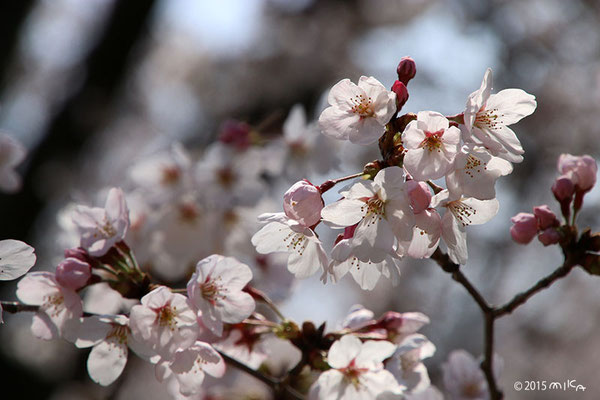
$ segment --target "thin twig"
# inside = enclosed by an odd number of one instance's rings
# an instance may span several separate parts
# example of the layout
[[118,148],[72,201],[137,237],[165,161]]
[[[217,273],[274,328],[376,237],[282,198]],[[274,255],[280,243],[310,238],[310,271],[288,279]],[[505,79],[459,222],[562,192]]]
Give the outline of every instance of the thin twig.
[[499,318],[510,313],[523,304],[536,293],[552,285],[556,281],[566,276],[566,275],[577,265],[568,259],[561,266],[549,275],[540,280],[533,286],[524,292],[517,294],[514,298],[504,305],[494,309],[494,318]]
[[354,174],[339,178],[338,179],[328,180],[321,184],[318,188],[321,194],[324,193],[330,189],[338,183],[348,180],[356,178],[361,176],[364,175],[364,172],[360,172]]
[[266,375],[259,371],[253,369],[235,359],[220,351],[218,351],[221,356],[228,364],[237,368],[245,372],[259,380],[269,386],[277,393],[283,392],[288,394],[293,399],[303,400],[305,397],[294,389],[287,385],[281,380],[276,379]]

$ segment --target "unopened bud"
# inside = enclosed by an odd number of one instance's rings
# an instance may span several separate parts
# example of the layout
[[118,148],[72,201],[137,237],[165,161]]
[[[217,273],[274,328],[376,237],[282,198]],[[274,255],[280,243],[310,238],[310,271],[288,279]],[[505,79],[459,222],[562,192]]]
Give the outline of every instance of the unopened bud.
[[533,208],[534,214],[537,218],[539,229],[544,230],[551,227],[555,227],[560,225],[560,223],[553,211],[546,205],[540,205],[542,206],[537,206]]
[[590,155],[579,156],[575,156],[568,154],[560,154],[557,167],[560,173],[569,177],[575,185],[577,190],[580,191],[586,192],[592,189],[596,182],[597,168],[596,161]]
[[318,223],[321,217],[321,211],[324,205],[319,189],[306,180],[302,180],[295,183],[284,195],[284,202],[283,206],[286,216],[298,222],[303,226],[310,227]]
[[91,276],[91,268],[89,264],[76,258],[68,257],[57,266],[55,274],[56,280],[60,285],[73,290],[77,290],[86,285]]
[[409,199],[411,205],[414,213],[418,214],[422,212],[429,207],[432,196],[431,191],[428,186],[425,182],[419,182],[414,180],[410,180],[406,182],[406,189]]
[[538,235],[538,238],[541,243],[545,246],[551,245],[559,243],[560,239],[560,235],[559,233],[555,228],[551,227],[546,229]]
[[246,123],[234,120],[226,120],[221,126],[220,132],[218,136],[218,140],[223,143],[231,146],[240,151],[246,150],[251,145],[250,135],[251,127]]
[[409,81],[415,77],[416,73],[416,65],[413,59],[409,57],[403,57],[398,65],[397,70],[398,80],[405,85],[407,85]]
[[574,193],[575,187],[574,183],[567,175],[562,175],[557,178],[552,187],[552,191],[556,199],[561,203],[566,201],[570,202]]
[[409,94],[405,84],[402,82],[398,80],[396,80],[393,85],[392,87],[392,91],[396,94],[396,101],[397,111],[400,111],[405,103],[406,103],[409,97]]
[[537,221],[536,217],[532,214],[528,213],[520,213],[510,219],[514,225],[510,228],[510,233],[514,241],[521,244],[528,244],[536,235],[538,231]]

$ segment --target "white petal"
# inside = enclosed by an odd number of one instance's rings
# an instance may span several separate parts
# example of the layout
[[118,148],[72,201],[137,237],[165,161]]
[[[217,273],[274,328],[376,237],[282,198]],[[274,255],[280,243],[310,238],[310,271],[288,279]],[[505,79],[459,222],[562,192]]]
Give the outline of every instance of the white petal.
[[35,249],[23,242],[16,240],[9,239],[0,241],[0,280],[13,280],[25,274],[35,264],[36,256],[34,253]]
[[497,120],[505,125],[510,125],[519,121],[523,118],[532,114],[535,110],[537,106],[535,96],[531,95],[520,89],[505,89],[490,96],[485,106],[486,110],[496,109],[499,119]]
[[361,352],[362,344],[359,338],[352,335],[343,335],[340,339],[333,343],[329,351],[327,359],[328,364],[333,368],[343,368],[348,366],[352,360],[356,358]]
[[378,120],[373,117],[366,117],[358,120],[355,130],[350,130],[348,137],[351,143],[363,145],[369,145],[376,142],[385,132],[385,126],[381,124]]
[[386,255],[391,253],[393,249],[395,237],[390,225],[386,219],[381,218],[376,214],[371,214],[363,219],[358,225],[355,231],[352,241],[353,252],[356,257],[363,261],[382,262]]
[[477,225],[485,223],[492,219],[497,213],[499,209],[499,203],[497,199],[485,200],[480,200],[473,198],[467,198],[462,200],[462,203],[470,207],[476,211],[469,217],[470,225]]
[[355,225],[362,219],[366,212],[366,202],[359,200],[347,199],[343,199],[328,205],[321,210],[321,216],[324,222],[333,227],[345,227]]
[[335,139],[342,140],[348,139],[350,135],[357,132],[360,121],[360,116],[348,110],[345,110],[332,106],[324,110],[319,117],[319,127],[324,135]]
[[365,91],[355,84],[348,79],[343,79],[334,85],[331,89],[328,96],[328,101],[330,105],[338,107],[344,109],[350,109],[354,105],[351,100],[356,96],[365,95]]
[[386,359],[392,356],[396,350],[397,346],[389,341],[383,340],[379,341],[369,340],[362,344],[362,347],[360,353],[356,358],[356,365],[361,368],[375,369]]
[[127,360],[128,352],[126,344],[121,343],[113,338],[101,342],[94,346],[88,358],[87,365],[88,373],[93,381],[103,386],[111,385],[121,374],[126,364]]
[[262,227],[251,239],[253,245],[256,247],[256,251],[262,254],[266,254],[274,252],[284,252],[288,251],[287,242],[286,244],[285,239],[292,231],[289,226],[278,222],[272,222]]
[[470,94],[467,100],[466,107],[464,114],[465,125],[468,131],[470,132],[476,116],[476,114],[486,102],[490,96],[492,85],[492,71],[489,67],[484,74],[484,77],[480,88],[476,91]]

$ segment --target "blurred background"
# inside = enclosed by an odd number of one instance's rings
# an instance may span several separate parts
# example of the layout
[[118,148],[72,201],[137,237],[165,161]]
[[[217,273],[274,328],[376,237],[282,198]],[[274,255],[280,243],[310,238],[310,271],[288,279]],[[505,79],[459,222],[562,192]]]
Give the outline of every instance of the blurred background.
[[[538,110],[514,127],[526,151],[524,163],[515,165],[514,173],[496,183],[501,212],[489,224],[469,229],[469,261],[464,270],[489,301],[501,304],[562,264],[558,248],[544,248],[537,240],[526,247],[514,244],[509,237],[510,217],[545,202],[558,213],[549,188],[556,174],[556,159],[562,153],[600,155],[600,3],[594,0],[326,0],[164,0],[160,1],[60,0],[25,0],[0,3],[0,129],[24,143],[30,153],[18,170],[23,177],[23,190],[13,195],[0,194],[1,238],[21,239],[37,248],[37,270],[54,268],[65,246],[59,214],[70,201],[102,205],[106,186],[127,186],[132,165],[178,141],[193,155],[199,155],[216,140],[226,120],[243,121],[267,139],[277,141],[290,108],[299,103],[305,107],[309,119],[318,118],[327,90],[340,79],[372,75],[391,88],[399,58],[410,55],[417,63],[417,76],[409,85],[410,98],[402,112],[433,110],[446,114],[462,113],[467,95],[478,88],[486,68],[493,68],[495,91],[514,86],[537,96]],[[578,269],[497,324],[496,351],[505,361],[500,383],[508,399],[596,399],[599,395],[600,344],[595,341],[600,323],[598,279]],[[468,294],[429,260],[403,260],[403,280],[398,288],[383,282],[372,292],[364,292],[348,277],[338,285],[323,286],[316,276],[297,283],[281,304],[285,314],[297,321],[325,321],[333,329],[354,303],[361,303],[378,315],[387,310],[424,312],[432,322],[421,331],[438,347],[434,357],[426,361],[433,384],[443,390],[440,366],[451,350],[463,347],[477,358],[482,352],[482,317]],[[135,383],[149,385],[153,374],[129,372],[122,383],[102,390],[91,382],[84,369],[87,353],[62,342],[46,343],[33,338],[28,330],[31,315],[4,316],[7,324],[0,326],[0,374],[4,393],[19,393],[19,399],[136,399]],[[340,163],[328,174],[308,170],[306,177],[315,183],[361,170],[363,164],[378,157],[376,151],[335,143],[330,147]],[[514,380],[561,380],[574,379],[588,388],[585,393],[515,392],[512,387]],[[600,217],[600,191],[588,193],[579,224],[598,229]],[[280,197],[293,180],[288,183],[265,179],[274,206],[260,211],[280,212]],[[13,300],[15,284],[1,283],[2,299]]]

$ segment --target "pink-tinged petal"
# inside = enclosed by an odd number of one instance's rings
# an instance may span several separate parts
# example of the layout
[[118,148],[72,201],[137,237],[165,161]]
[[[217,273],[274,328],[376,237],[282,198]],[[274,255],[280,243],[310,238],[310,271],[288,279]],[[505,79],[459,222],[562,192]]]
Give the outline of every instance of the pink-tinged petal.
[[212,274],[220,277],[220,283],[228,289],[228,291],[237,291],[243,289],[252,278],[252,272],[250,268],[233,257],[222,258],[213,271]]
[[56,339],[60,337],[59,331],[57,327],[47,314],[43,312],[39,312],[34,315],[32,319],[31,330],[33,335],[39,339],[48,340]]
[[292,231],[289,226],[283,224],[278,222],[271,222],[260,229],[251,239],[252,243],[256,248],[257,253],[268,254],[274,252],[288,252],[288,244],[285,239]]
[[124,192],[119,188],[111,188],[107,196],[105,207],[106,212],[109,219],[112,223],[117,232],[117,236],[121,238],[125,236],[127,228],[129,224],[129,211],[127,207]]
[[492,71],[489,67],[485,73],[481,86],[478,90],[470,94],[467,100],[466,107],[464,114],[464,119],[466,128],[470,133],[477,114],[484,105],[490,96],[492,87]]
[[373,117],[365,117],[360,119],[356,125],[356,129],[349,131],[348,139],[349,139],[351,143],[363,145],[368,145],[376,142],[385,132],[385,126],[380,123]]
[[378,122],[382,125],[384,125],[388,123],[397,111],[396,100],[396,93],[392,91],[386,91],[384,92],[380,92],[376,98],[374,107],[375,117]]
[[366,204],[363,200],[343,199],[328,205],[321,210],[321,215],[324,222],[333,227],[345,227],[354,225],[361,221],[366,212]]
[[376,78],[372,77],[360,76],[358,83],[358,87],[364,90],[364,94],[368,97],[370,97],[373,101],[380,93],[388,91]]
[[342,192],[341,190],[340,192],[345,198],[350,199],[354,199],[354,200],[372,197],[376,193],[377,189],[376,185],[372,181],[361,181],[357,182],[351,186],[349,190]]
[[354,360],[361,353],[362,343],[358,338],[352,335],[344,335],[344,336],[332,344],[327,357],[327,361],[330,366],[337,369],[347,367],[353,359]]
[[497,122],[506,125],[510,125],[519,121],[523,118],[532,114],[538,106],[534,96],[520,89],[505,89],[490,96],[485,107],[486,110],[494,110],[496,115],[498,115]]
[[94,346],[87,360],[87,369],[91,379],[95,382],[103,386],[107,386],[114,382],[121,374],[126,364],[128,355],[127,345],[121,342],[116,338],[113,337],[101,342]]
[[419,126],[424,125],[423,122],[417,121],[411,121],[406,128],[402,134],[402,141],[405,149],[417,149],[426,137],[423,129],[426,129],[426,126]]
[[286,224],[289,219],[283,212],[278,212],[280,213],[265,213],[261,214],[256,218],[260,222],[278,222],[284,224]]
[[441,235],[441,217],[435,210],[429,209],[419,214],[415,215],[416,226],[413,232],[413,237],[407,250],[407,254],[413,258],[426,258],[430,257],[438,246]]
[[404,157],[404,167],[409,174],[416,180],[423,181],[441,178],[452,168],[452,165],[448,159],[441,153],[429,151],[427,148],[420,148],[413,150],[409,150]]
[[340,140],[345,140],[349,138],[352,133],[356,133],[358,131],[358,127],[360,123],[360,116],[348,110],[332,106],[325,109],[321,114],[319,118],[319,127],[322,133],[329,137]]
[[516,155],[519,155],[524,153],[521,143],[512,129],[506,126],[500,126],[495,129],[491,130],[485,130],[486,134],[487,133],[501,144],[507,151]]
[[437,112],[431,111],[421,111],[417,113],[417,120],[423,122],[427,127],[427,131],[434,132],[448,129],[449,125],[449,120],[441,114]]
[[16,294],[19,300],[26,304],[36,305],[40,305],[44,303],[46,297],[55,294],[59,292],[58,285],[54,278],[54,274],[47,272],[33,272],[26,275],[18,282]]
[[212,376],[216,378],[220,378],[225,374],[226,370],[226,366],[224,361],[221,356],[210,344],[199,341],[195,343],[194,348],[198,352],[198,356],[202,361],[202,369],[207,373]]
[[334,85],[331,89],[328,96],[328,101],[330,105],[335,106],[339,108],[346,109],[351,109],[354,104],[352,100],[354,97],[366,94],[365,91],[355,84],[348,79],[343,79]]
[[83,348],[90,347],[105,339],[112,328],[110,324],[101,316],[92,316],[90,317],[80,318],[78,325],[74,323],[69,331],[68,335],[64,335],[66,339],[73,342],[79,348]]
[[238,323],[249,317],[255,309],[255,301],[248,293],[242,292],[232,292],[228,293],[227,297],[221,304],[221,317],[223,322],[230,323]]
[[355,360],[357,367],[362,368],[375,369],[379,367],[384,360],[392,356],[396,350],[397,346],[389,341],[384,340],[380,341],[368,340],[362,344],[360,353]]
[[0,280],[13,280],[27,273],[36,262],[36,256],[34,253],[35,249],[23,242],[11,239],[9,239],[0,241]]
[[130,313],[130,327],[134,338],[139,341],[145,343],[149,341],[152,336],[153,326],[156,319],[156,313],[147,307],[140,305],[132,306]]

